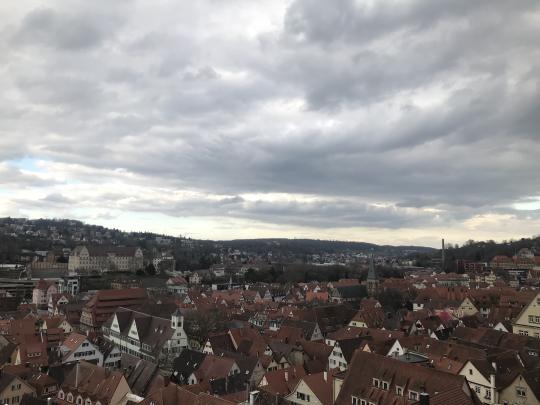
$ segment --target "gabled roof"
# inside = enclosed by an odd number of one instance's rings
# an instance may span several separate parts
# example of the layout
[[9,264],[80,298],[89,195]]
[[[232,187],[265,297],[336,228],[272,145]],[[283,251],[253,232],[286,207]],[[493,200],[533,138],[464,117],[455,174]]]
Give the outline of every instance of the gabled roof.
[[331,373],[323,372],[314,374],[306,375],[302,377],[293,391],[294,392],[301,383],[303,381],[310,389],[320,402],[324,405],[333,405],[333,382],[332,378]]
[[261,384],[266,381],[266,385],[261,385],[258,387],[273,394],[278,394],[282,396],[289,395],[296,386],[301,377],[305,376],[305,370],[300,366],[293,366],[286,369],[281,369],[265,373],[261,382]]
[[235,360],[230,358],[222,357],[211,355],[207,355],[202,362],[200,366],[193,372],[197,378],[198,382],[207,382],[213,379],[225,378],[229,373],[235,364]]
[[[402,387],[405,393],[409,390],[419,393],[424,391],[431,395],[458,388],[462,389],[466,395],[473,397],[463,376],[454,375],[419,365],[407,363],[387,357],[360,351],[356,351],[350,364],[335,405],[349,405],[351,401],[351,395],[381,404],[409,404],[407,397],[397,395],[396,386]],[[389,384],[388,390],[375,387],[373,383],[376,378]]]
[[184,349],[177,358],[174,359],[173,364],[173,373],[171,378],[174,382],[185,383],[190,375],[199,368],[206,356],[204,353],[196,351],[189,349]]
[[85,361],[80,361],[73,367],[71,371],[66,377],[63,383],[62,388],[64,392],[81,393],[86,396],[89,396],[95,400],[99,400],[103,404],[108,404],[114,395],[121,381],[124,377],[120,372],[112,371]]

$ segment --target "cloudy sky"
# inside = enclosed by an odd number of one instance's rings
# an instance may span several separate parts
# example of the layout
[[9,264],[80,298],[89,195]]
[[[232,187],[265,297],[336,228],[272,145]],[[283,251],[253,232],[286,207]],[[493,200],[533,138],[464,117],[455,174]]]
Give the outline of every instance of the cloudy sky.
[[225,239],[245,237],[307,237],[369,241],[379,243],[436,245],[441,237],[458,244],[468,239],[506,239],[540,234],[540,2],[536,0],[391,0],[183,0],[19,0],[0,3],[0,216],[73,218],[128,230],[146,230],[202,238]]

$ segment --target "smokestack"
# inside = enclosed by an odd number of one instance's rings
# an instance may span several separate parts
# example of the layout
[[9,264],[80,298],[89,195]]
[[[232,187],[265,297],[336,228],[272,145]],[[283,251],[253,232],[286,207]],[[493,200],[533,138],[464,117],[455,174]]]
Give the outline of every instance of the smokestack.
[[424,392],[420,393],[420,402],[419,400],[420,405],[429,405],[430,403],[430,397],[428,393]]
[[445,271],[445,242],[443,237],[442,242],[442,252],[441,263],[441,267],[442,271]]

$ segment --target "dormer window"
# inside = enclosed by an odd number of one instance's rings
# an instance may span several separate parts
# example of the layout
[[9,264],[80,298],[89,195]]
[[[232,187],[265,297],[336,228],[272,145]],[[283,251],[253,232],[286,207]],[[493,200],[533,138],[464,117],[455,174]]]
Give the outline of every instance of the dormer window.
[[373,378],[373,386],[379,388],[380,383],[379,379]]
[[383,390],[388,390],[389,388],[389,383],[385,381],[381,381],[380,386]]
[[397,386],[396,387],[396,395],[401,396],[403,396],[403,387]]
[[409,391],[409,399],[412,400],[418,400],[419,395],[418,394],[417,392],[413,391]]

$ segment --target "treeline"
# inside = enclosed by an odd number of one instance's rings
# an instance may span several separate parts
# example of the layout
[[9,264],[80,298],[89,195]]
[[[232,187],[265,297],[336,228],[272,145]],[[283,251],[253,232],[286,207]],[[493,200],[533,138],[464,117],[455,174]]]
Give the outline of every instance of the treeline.
[[245,239],[219,242],[225,248],[236,249],[263,254],[270,251],[274,253],[301,255],[319,254],[323,252],[330,254],[337,254],[347,252],[373,252],[377,254],[394,255],[402,255],[410,251],[427,252],[432,253],[434,248],[415,246],[399,246],[379,245],[363,242],[342,241],[309,239],[282,239]]
[[[364,267],[354,266],[321,266],[298,264],[290,265],[273,265],[269,268],[260,270],[248,269],[245,275],[245,281],[249,283],[265,282],[266,283],[282,283],[280,284],[317,281],[321,282],[338,281],[339,279],[354,278],[362,280],[366,279],[368,270]],[[403,278],[403,272],[395,269],[382,267],[377,269],[377,273],[380,278]]]

